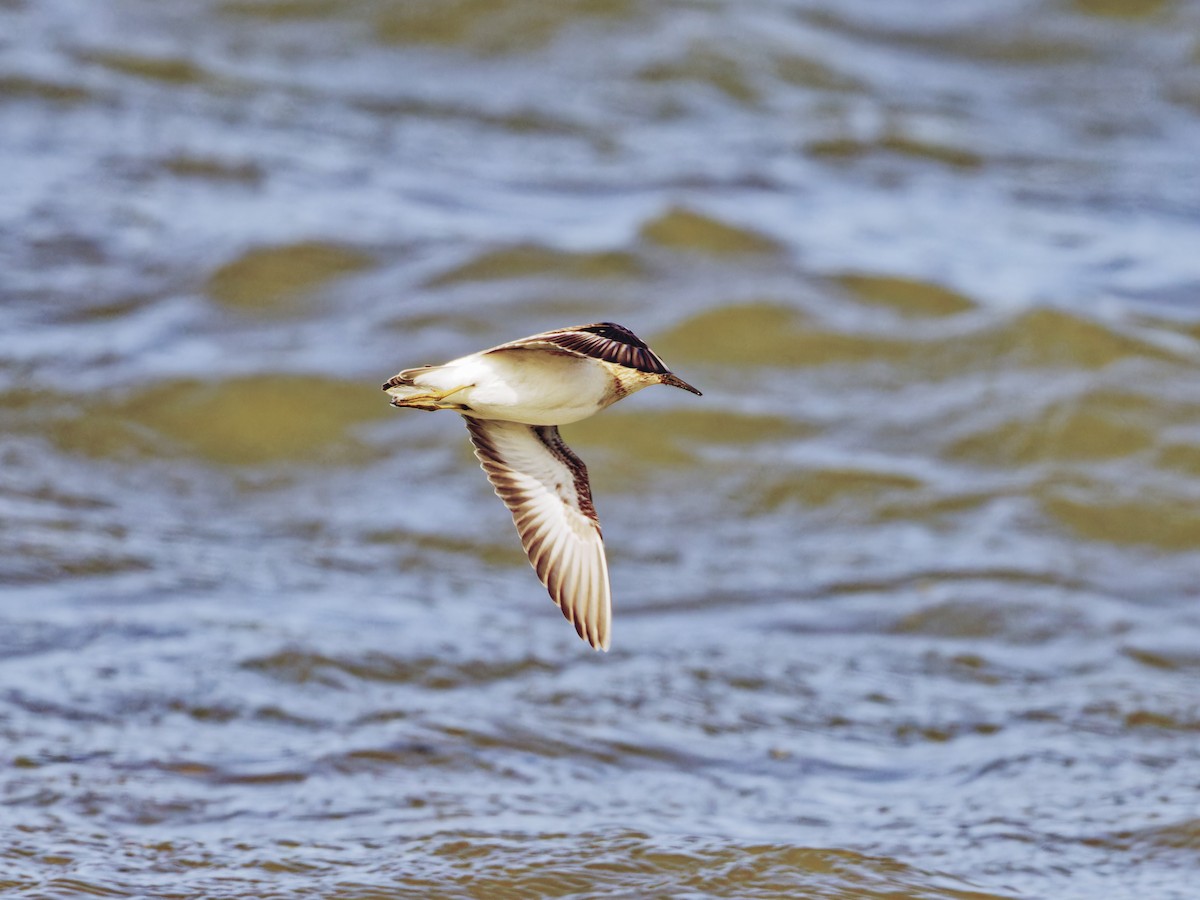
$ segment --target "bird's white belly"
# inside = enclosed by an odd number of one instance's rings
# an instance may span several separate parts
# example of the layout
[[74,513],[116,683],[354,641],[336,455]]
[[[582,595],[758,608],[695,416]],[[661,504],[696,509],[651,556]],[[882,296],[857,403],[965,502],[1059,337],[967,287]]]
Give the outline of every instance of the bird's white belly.
[[538,350],[516,350],[457,359],[446,367],[463,384],[472,385],[451,399],[468,407],[467,414],[480,418],[512,421],[532,425],[559,425],[581,420],[599,411],[616,399],[613,378],[603,364],[577,357]]

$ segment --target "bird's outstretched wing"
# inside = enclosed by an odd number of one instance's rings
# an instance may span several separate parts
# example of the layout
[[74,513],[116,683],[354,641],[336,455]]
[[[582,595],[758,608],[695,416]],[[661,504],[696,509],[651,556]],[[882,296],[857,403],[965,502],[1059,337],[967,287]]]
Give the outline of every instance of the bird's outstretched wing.
[[484,420],[464,416],[477,458],[498,495],[510,509],[526,553],[548,593],[580,635],[596,649],[609,649],[611,618],[611,593],[601,530],[593,507],[586,466],[562,441],[556,426],[532,426],[508,421]]
[[634,333],[616,323],[604,322],[562,328],[519,339],[493,348],[486,353],[517,349],[548,349],[603,361],[654,374],[665,374],[670,372],[665,363]]

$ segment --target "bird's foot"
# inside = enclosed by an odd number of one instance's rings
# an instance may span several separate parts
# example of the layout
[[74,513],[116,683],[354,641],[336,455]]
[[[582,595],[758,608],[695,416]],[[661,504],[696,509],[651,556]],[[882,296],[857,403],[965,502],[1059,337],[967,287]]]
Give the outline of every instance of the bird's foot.
[[466,408],[461,404],[446,401],[447,398],[474,385],[464,385],[445,391],[430,391],[418,394],[393,395],[390,402],[393,406],[419,409],[427,411],[435,411],[441,409],[460,410]]

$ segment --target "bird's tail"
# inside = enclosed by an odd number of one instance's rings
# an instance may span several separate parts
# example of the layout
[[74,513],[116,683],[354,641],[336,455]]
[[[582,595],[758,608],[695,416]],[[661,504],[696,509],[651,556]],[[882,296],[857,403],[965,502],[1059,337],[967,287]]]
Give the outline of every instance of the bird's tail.
[[[423,366],[419,367],[403,370],[391,378],[382,385],[382,390],[392,393],[394,389],[400,389],[417,386],[417,378],[422,374],[438,368],[437,366]],[[397,392],[403,394],[402,390]]]
[[446,376],[437,377],[451,367],[443,366],[424,366],[401,371],[383,384],[382,389],[389,394],[392,405],[399,407],[408,407],[427,410],[442,409],[462,409],[461,404],[446,401],[449,396],[459,393],[467,385],[454,385],[447,387],[444,383]]
[[391,394],[400,395],[406,394],[406,388],[412,388],[414,393],[426,390],[426,386],[421,384],[421,376],[437,371],[443,366],[419,366],[415,368],[407,368],[391,377],[383,383],[383,389]]

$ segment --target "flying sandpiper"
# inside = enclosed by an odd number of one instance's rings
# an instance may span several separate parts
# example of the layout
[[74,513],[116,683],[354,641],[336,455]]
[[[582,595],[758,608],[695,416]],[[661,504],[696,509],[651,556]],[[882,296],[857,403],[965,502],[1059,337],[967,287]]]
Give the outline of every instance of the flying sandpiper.
[[644,387],[663,383],[701,396],[701,392],[675,375],[643,341],[623,326],[608,322],[559,328],[517,340],[441,364],[403,370],[383,385],[394,406],[430,410],[452,409],[463,415],[476,455],[496,492],[511,512],[526,553],[543,585],[579,634],[596,649],[609,649],[611,624],[611,593],[601,529],[592,501],[586,466],[562,441],[557,426],[585,419]]

